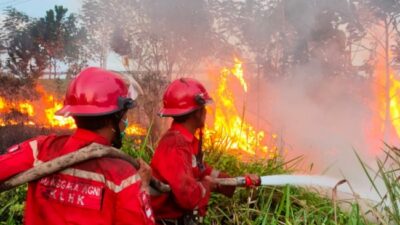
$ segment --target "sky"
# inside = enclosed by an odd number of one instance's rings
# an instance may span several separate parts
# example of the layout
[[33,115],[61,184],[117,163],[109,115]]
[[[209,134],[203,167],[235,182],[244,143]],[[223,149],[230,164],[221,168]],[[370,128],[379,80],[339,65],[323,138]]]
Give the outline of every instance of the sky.
[[79,12],[81,4],[81,0],[0,0],[0,6],[1,14],[4,15],[4,10],[8,7],[13,7],[20,11],[21,11],[32,17],[40,17],[44,16],[46,11],[50,9],[54,8],[55,5],[62,5],[69,9],[70,12]]

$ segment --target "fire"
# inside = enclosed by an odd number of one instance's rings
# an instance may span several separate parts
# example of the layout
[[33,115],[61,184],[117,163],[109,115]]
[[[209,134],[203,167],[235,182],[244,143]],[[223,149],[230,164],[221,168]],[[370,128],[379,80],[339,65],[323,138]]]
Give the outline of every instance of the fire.
[[[400,81],[395,72],[390,66],[387,69],[383,57],[379,58],[375,68],[375,78],[374,85],[376,100],[376,104],[371,107],[378,109],[375,116],[373,121],[373,125],[372,134],[374,138],[378,137],[382,140],[388,143],[398,143],[400,139]],[[389,60],[391,57],[389,53]]]
[[34,114],[34,110],[32,105],[28,103],[24,102],[26,103],[21,103],[19,104],[19,108],[20,112],[28,115],[29,116],[33,116]]
[[62,103],[58,101],[54,100],[54,96],[49,95],[46,100],[52,106],[44,110],[46,115],[47,120],[51,127],[62,127],[72,129],[76,127],[74,121],[71,117],[64,117],[55,115],[56,111],[62,108]]
[[64,118],[59,116],[55,116],[54,113],[55,112],[62,107],[62,103],[54,98],[54,96],[44,91],[44,90],[40,85],[36,89],[40,96],[40,99],[35,101],[30,102],[26,101],[9,101],[3,98],[0,98],[0,114],[5,115],[14,112],[16,112],[26,117],[28,120],[19,120],[16,118],[8,119],[10,118],[4,118],[0,119],[0,126],[13,125],[19,124],[30,125],[39,125],[43,127],[50,128],[58,127],[65,128],[75,128],[74,122],[72,118]]
[[243,74],[242,63],[239,59],[235,58],[234,61],[235,62],[234,67],[231,71],[233,76],[234,76],[239,80],[241,85],[242,85],[244,92],[247,92],[247,84],[245,80],[244,79]]
[[[390,131],[390,127],[387,127],[388,125],[393,127],[397,135],[397,137],[400,137],[400,95],[399,97],[400,89],[400,82],[395,76],[393,71],[390,71],[389,77],[389,81],[387,84],[386,81],[384,87],[389,84],[388,92],[389,90],[388,97],[388,103],[386,101],[384,92],[380,93],[382,104],[381,102],[381,106],[379,114],[382,121],[386,121],[386,120],[390,121],[390,124],[386,124],[383,122],[381,126],[382,132],[385,132],[385,129],[389,129]],[[389,103],[388,107],[389,111],[388,116],[385,110]]]
[[[37,100],[29,102],[27,101],[9,101],[4,98],[0,97],[0,126],[15,125],[19,124],[40,126],[47,128],[55,128],[72,129],[76,128],[73,118],[69,117],[64,117],[55,115],[55,112],[60,109],[63,105],[62,101],[56,98],[54,94],[47,93],[42,86],[37,86],[36,89],[40,96],[41,97]],[[146,135],[146,129],[137,124],[133,124],[128,127],[126,131],[127,135]],[[9,116],[12,118],[8,118],[7,115],[14,112],[23,115],[24,119],[20,119]]]
[[74,121],[71,117],[67,117],[67,118],[60,116],[56,116],[55,113],[58,110],[63,106],[62,102],[54,97],[54,95],[52,94],[47,93],[42,86],[37,86],[36,90],[37,90],[41,97],[40,105],[41,104],[45,105],[44,106],[44,110],[40,111],[44,113],[45,121],[43,121],[41,125],[47,127],[60,128],[64,128],[71,129],[76,128]]
[[[0,97],[0,114],[10,114],[14,113],[16,114],[25,115],[28,117],[34,116],[35,112],[34,108],[29,102],[23,101],[16,103],[6,101],[5,99]],[[6,119],[0,118],[0,126],[11,125],[15,125],[19,123],[18,121],[12,118],[8,119]],[[35,124],[30,120],[28,120],[24,119],[23,123],[28,125]]]
[[[226,148],[233,150],[241,150],[252,155],[260,153],[269,154],[269,157],[275,157],[275,153],[276,149],[270,148],[262,143],[265,136],[264,131],[256,131],[252,125],[245,121],[244,112],[240,113],[237,108],[234,94],[228,86],[228,81],[233,78],[236,78],[240,83],[243,92],[246,93],[248,88],[243,72],[242,63],[239,59],[235,59],[235,63],[233,68],[223,68],[220,72],[220,74],[217,79],[218,86],[215,92],[211,94],[214,100],[214,110],[211,114],[215,115],[214,116],[213,126],[207,126],[205,130],[205,137],[215,143],[223,143]],[[272,134],[272,138],[276,138],[276,136]]]
[[147,131],[146,129],[142,127],[138,124],[131,124],[133,125],[128,126],[125,131],[128,135],[130,135],[141,136],[146,135]]
[[392,120],[392,122],[396,131],[398,137],[400,137],[400,98],[398,94],[399,92],[400,94],[400,81],[396,79],[392,73],[390,77],[391,77],[391,84],[392,84],[390,88],[390,96],[394,96],[390,99],[390,112]]

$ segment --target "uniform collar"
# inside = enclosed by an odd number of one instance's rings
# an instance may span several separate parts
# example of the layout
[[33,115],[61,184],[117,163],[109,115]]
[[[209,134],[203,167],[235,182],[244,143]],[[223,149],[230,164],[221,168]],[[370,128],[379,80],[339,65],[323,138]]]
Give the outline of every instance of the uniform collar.
[[98,134],[88,130],[84,129],[78,128],[72,136],[75,138],[83,140],[86,142],[93,142],[105,145],[111,145],[111,143],[104,137]]
[[181,124],[179,123],[173,122],[170,129],[171,130],[177,131],[181,133],[188,142],[193,142],[193,141],[195,138],[195,136],[191,133],[190,132],[188,129]]

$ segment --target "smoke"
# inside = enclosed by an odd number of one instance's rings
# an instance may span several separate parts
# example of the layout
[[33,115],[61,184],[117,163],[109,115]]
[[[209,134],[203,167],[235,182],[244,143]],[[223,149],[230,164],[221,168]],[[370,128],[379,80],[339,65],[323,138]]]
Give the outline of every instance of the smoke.
[[369,164],[374,168],[376,153],[379,147],[383,145],[378,136],[374,141],[370,137],[370,130],[372,126],[372,117],[377,113],[370,103],[374,98],[370,80],[354,76],[342,77],[330,77],[323,74],[324,70],[319,63],[311,63],[295,68],[292,72],[297,75],[282,79],[269,79],[255,80],[250,87],[251,92],[247,98],[252,100],[248,106],[250,112],[256,112],[257,107],[261,122],[260,126],[272,133],[276,133],[281,141],[279,146],[281,153],[285,155],[287,160],[298,156],[304,156],[298,168],[302,172],[314,174],[324,174],[339,178],[347,178],[351,184],[365,190],[359,191],[366,193],[371,192],[363,186],[369,182],[356,156],[356,152]]

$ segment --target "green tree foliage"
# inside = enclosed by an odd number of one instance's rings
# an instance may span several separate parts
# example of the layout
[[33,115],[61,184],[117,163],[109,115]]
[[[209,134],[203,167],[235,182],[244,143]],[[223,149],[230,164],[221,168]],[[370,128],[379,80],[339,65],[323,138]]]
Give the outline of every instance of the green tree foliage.
[[6,63],[6,67],[10,69],[11,73],[20,78],[30,80],[37,78],[46,67],[47,65],[47,56],[44,50],[40,46],[35,43],[32,33],[33,25],[33,19],[15,9],[6,9],[6,18],[3,27],[2,44],[7,51],[8,57]]
[[87,59],[87,54],[86,56],[82,49],[86,40],[86,33],[84,29],[78,26],[76,17],[74,14],[66,15],[68,10],[62,6],[55,6],[53,10],[48,10],[45,17],[41,18],[33,24],[31,31],[37,45],[44,49],[48,58],[48,63],[52,72],[57,76],[57,64],[60,62],[76,65],[85,64]]
[[11,8],[6,10],[6,17],[3,28],[2,43],[3,47],[7,50],[8,57],[6,65],[13,75],[23,78],[36,79],[41,75],[44,70],[48,68],[56,74],[57,64],[61,62],[77,70],[83,67],[86,63],[89,57],[85,50],[86,34],[84,29],[79,26],[76,16],[73,14],[67,15],[67,9],[61,6],[55,6],[55,8],[47,11],[45,17],[37,19],[29,17],[23,13]]

